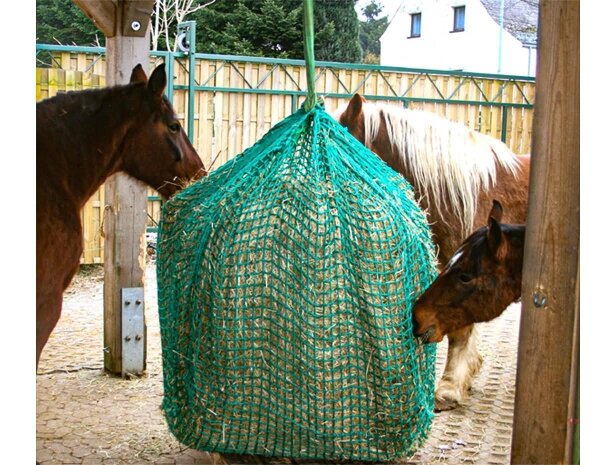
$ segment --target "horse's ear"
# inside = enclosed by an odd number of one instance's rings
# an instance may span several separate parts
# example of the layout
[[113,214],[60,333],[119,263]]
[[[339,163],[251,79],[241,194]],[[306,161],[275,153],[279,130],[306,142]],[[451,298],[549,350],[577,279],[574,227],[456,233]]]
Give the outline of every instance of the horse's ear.
[[496,200],[493,200],[493,204],[489,214],[489,218],[493,218],[499,223],[501,223],[502,218],[503,214],[503,208],[500,202]]
[[360,94],[356,93],[351,99],[345,112],[349,119],[354,118],[359,115],[362,111],[362,105],[365,100]]
[[166,86],[166,79],[165,64],[163,63],[154,69],[151,75],[148,83],[148,87],[151,91],[151,92],[157,96],[161,97]]
[[130,83],[141,82],[145,82],[147,81],[147,77],[143,69],[141,64],[138,64],[133,68],[132,73],[130,79]]
[[490,216],[488,220],[488,226],[486,236],[487,245],[490,253],[495,257],[502,241],[502,234],[500,226],[498,222],[494,218]]
[[508,246],[507,241],[502,232],[500,224],[494,217],[490,216],[488,220],[488,225],[486,237],[488,250],[493,257],[499,262],[504,260],[508,253]]

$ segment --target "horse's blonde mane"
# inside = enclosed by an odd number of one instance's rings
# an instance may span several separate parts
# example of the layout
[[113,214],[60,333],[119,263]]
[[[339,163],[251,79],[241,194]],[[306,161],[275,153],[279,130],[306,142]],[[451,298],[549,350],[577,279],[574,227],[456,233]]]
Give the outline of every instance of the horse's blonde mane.
[[427,198],[430,208],[437,208],[443,222],[443,207],[449,208],[459,218],[465,237],[472,231],[477,210],[478,195],[481,189],[487,190],[493,187],[496,181],[496,162],[515,176],[519,168],[516,155],[502,142],[492,137],[475,131],[462,124],[450,121],[433,113],[407,109],[395,106],[363,102],[362,108],[365,122],[365,145],[371,149],[372,140],[377,136],[381,122],[385,124],[391,143],[399,155],[403,164],[410,169],[416,184],[415,188],[416,194]]

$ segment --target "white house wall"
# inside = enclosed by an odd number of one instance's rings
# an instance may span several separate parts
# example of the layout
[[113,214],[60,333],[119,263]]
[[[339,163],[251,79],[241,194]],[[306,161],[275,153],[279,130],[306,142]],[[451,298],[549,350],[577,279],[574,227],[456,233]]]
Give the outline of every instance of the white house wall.
[[[509,74],[514,75],[535,75],[536,50],[525,48],[516,38],[506,31],[503,32],[501,48],[502,52],[501,68],[499,70],[499,26],[489,15],[479,0],[404,0],[381,39],[381,65],[392,66],[452,70],[460,70],[472,72]],[[463,32],[453,32],[454,6],[465,6],[465,27]],[[411,18],[412,13],[421,13],[421,37],[410,38]]]

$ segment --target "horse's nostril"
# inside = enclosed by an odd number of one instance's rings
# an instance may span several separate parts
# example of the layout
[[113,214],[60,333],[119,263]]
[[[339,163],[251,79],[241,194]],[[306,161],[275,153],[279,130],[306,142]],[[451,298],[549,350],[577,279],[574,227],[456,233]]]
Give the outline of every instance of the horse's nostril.
[[423,333],[422,329],[424,325],[417,318],[415,313],[413,312],[412,319],[413,329],[413,333],[416,337],[420,337],[418,336]]
[[414,328],[414,333],[415,337],[419,338],[422,342],[426,343],[430,342],[430,338],[434,335],[435,331],[435,324],[432,324],[422,331],[416,326]]
[[417,323],[413,321],[413,333],[415,337],[419,337],[421,333],[421,332]]

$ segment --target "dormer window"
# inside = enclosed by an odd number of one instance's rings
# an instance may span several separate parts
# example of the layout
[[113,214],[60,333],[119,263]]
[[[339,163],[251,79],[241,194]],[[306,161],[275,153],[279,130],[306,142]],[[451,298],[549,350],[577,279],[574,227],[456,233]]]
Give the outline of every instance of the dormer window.
[[457,6],[459,7],[454,7],[454,18],[453,31],[451,32],[460,32],[464,31],[465,21],[465,6]]
[[414,13],[416,14],[411,14],[411,26],[410,37],[412,38],[421,36],[421,13]]

